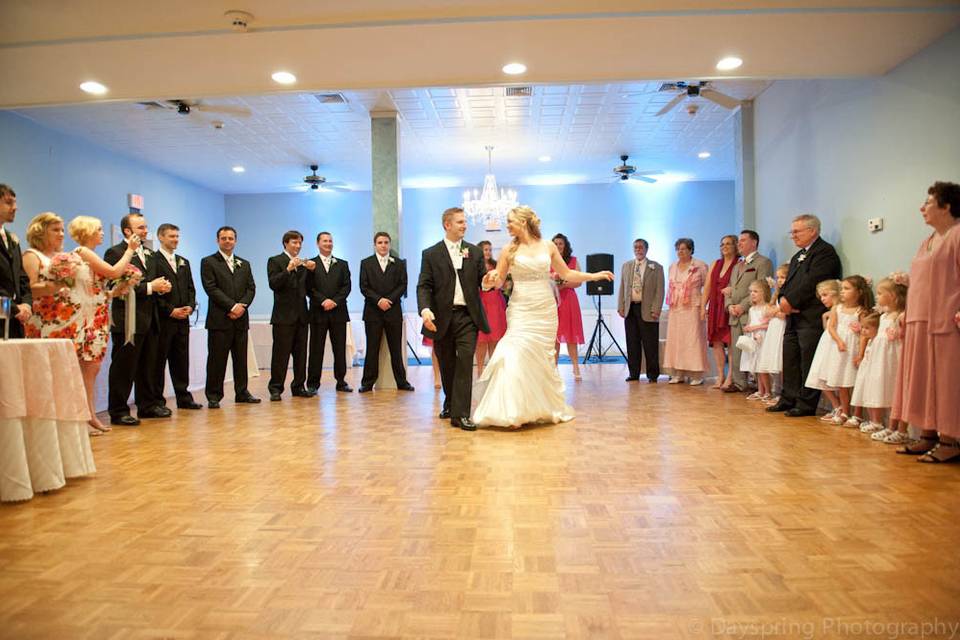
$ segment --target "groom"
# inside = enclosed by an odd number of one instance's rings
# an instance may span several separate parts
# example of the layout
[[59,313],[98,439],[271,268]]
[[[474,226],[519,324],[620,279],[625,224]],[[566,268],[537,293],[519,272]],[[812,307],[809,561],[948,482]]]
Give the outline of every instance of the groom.
[[421,271],[417,287],[418,305],[423,322],[423,334],[434,341],[433,353],[438,359],[444,396],[443,409],[439,415],[441,419],[450,419],[452,426],[469,431],[476,430],[476,425],[469,418],[471,406],[472,369],[478,331],[490,332],[479,295],[479,290],[485,269],[481,251],[474,245],[462,241],[466,228],[466,219],[463,209],[455,207],[445,210],[441,218],[446,238],[422,252]]

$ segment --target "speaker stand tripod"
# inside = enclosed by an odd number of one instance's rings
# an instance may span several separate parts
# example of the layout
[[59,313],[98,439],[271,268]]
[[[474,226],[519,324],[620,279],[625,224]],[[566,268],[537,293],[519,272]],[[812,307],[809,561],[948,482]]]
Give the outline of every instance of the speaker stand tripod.
[[[585,353],[583,357],[582,363],[586,364],[591,357],[595,357],[598,362],[603,362],[603,359],[611,346],[615,346],[625,360],[626,355],[618,343],[604,320],[602,313],[602,300],[603,296],[596,296],[597,320]],[[604,348],[601,342],[605,331],[612,344]]]

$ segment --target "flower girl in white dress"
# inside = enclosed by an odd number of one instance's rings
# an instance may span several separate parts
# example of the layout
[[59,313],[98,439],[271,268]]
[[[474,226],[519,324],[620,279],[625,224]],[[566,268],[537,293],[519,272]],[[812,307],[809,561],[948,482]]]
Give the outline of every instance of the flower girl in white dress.
[[513,289],[507,311],[507,330],[477,382],[474,393],[479,399],[472,420],[479,426],[517,427],[530,423],[558,423],[573,419],[575,413],[565,401],[563,383],[557,371],[554,358],[558,316],[552,285],[551,268],[565,281],[572,283],[614,279],[611,272],[588,273],[569,269],[554,244],[541,238],[539,218],[531,208],[521,205],[508,214],[507,230],[514,239],[502,252],[496,269],[488,271],[483,281],[484,290],[502,286],[508,274],[512,275]]

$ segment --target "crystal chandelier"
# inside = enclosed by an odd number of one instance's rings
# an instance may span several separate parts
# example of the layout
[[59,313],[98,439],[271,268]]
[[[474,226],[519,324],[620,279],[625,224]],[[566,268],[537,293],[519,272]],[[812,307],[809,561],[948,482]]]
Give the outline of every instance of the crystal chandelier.
[[492,154],[493,146],[485,146],[488,153],[488,171],[485,176],[482,191],[478,193],[477,189],[464,191],[462,207],[472,224],[480,223],[489,229],[498,229],[505,223],[508,213],[519,204],[516,191],[511,189],[498,189],[496,178],[492,171]]

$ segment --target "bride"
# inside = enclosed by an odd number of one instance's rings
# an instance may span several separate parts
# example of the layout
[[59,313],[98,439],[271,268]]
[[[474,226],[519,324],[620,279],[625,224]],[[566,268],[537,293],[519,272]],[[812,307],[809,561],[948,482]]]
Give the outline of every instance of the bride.
[[474,388],[479,400],[472,419],[480,426],[516,427],[529,423],[557,423],[572,420],[575,412],[564,400],[564,386],[555,365],[554,354],[558,320],[556,300],[552,289],[551,268],[564,280],[575,283],[600,280],[613,280],[612,272],[587,273],[569,269],[554,244],[541,239],[539,218],[531,208],[519,205],[508,214],[507,230],[514,239],[502,252],[496,269],[488,271],[482,283],[484,290],[502,287],[508,274],[512,274],[513,290],[507,310],[507,329]]

